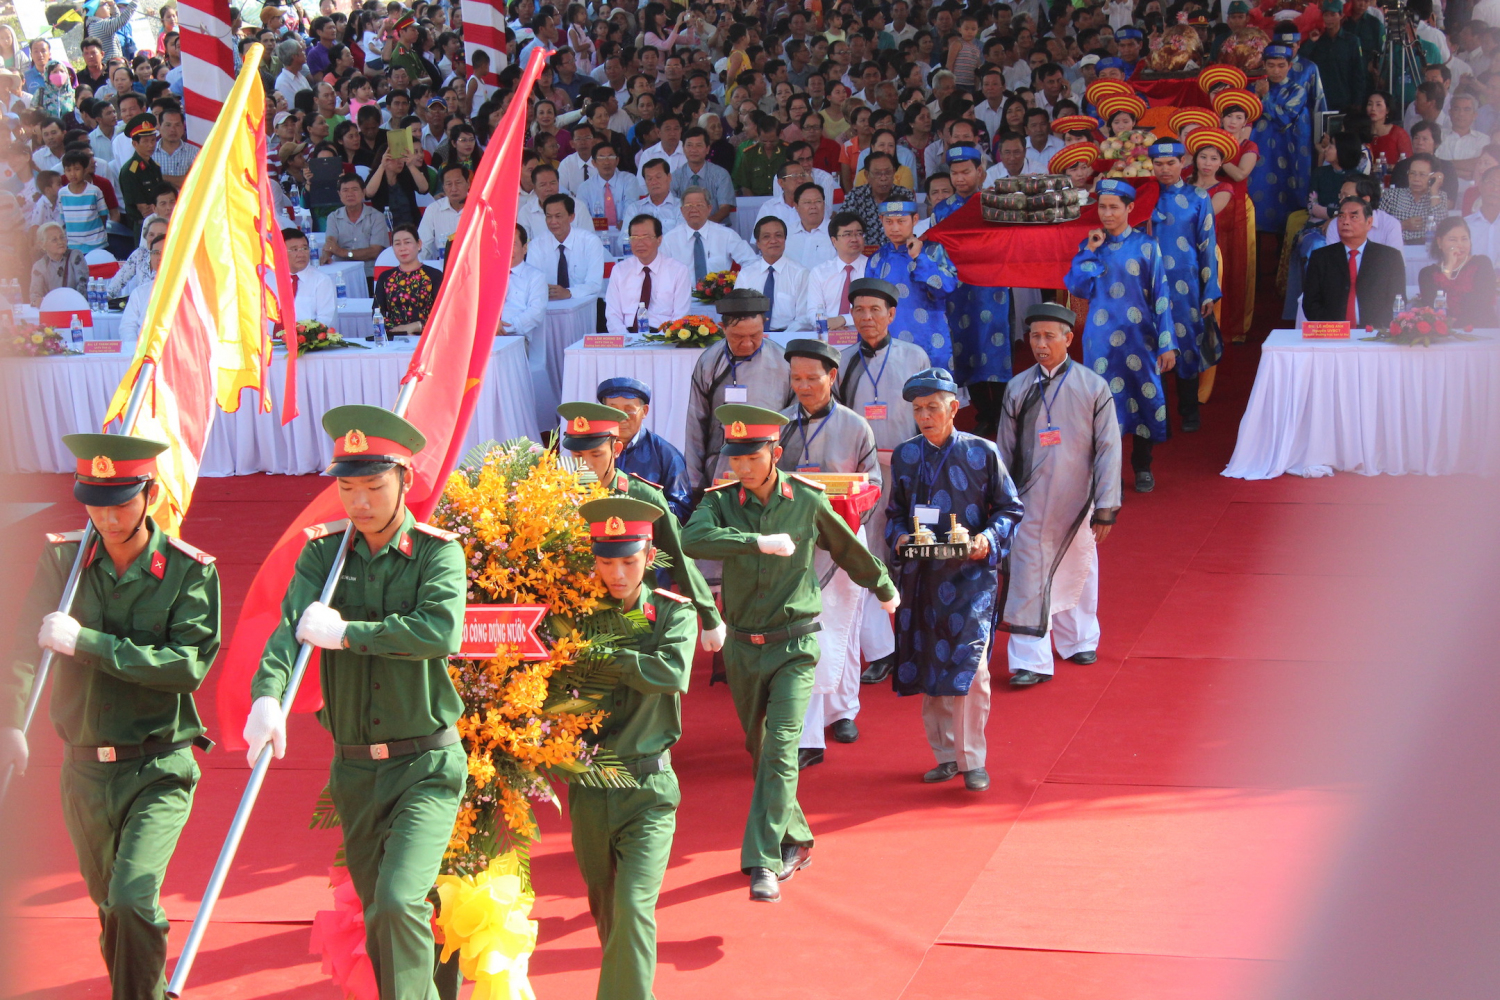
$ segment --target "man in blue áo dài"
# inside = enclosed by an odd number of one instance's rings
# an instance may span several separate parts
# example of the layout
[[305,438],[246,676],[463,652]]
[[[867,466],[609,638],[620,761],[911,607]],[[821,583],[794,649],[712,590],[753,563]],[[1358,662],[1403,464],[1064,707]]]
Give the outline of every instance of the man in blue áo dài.
[[1115,33],[1119,59],[1124,65],[1125,76],[1127,80],[1133,77],[1139,64],[1145,37],[1141,29],[1127,24],[1117,29]]
[[1292,23],[1280,22],[1275,29],[1273,43],[1291,49],[1289,80],[1303,86],[1307,95],[1307,106],[1311,114],[1316,115],[1329,110],[1322,84],[1320,72],[1316,64],[1298,54],[1301,36]]
[[1223,345],[1215,330],[1211,331],[1204,317],[1208,305],[1221,297],[1212,201],[1203,189],[1182,182],[1182,159],[1186,151],[1183,144],[1173,141],[1153,144],[1148,148],[1160,193],[1151,218],[1152,232],[1162,253],[1162,263],[1171,293],[1171,317],[1179,349],[1175,370],[1178,396],[1177,408],[1184,433],[1200,429],[1198,379],[1203,370],[1219,361]]
[[1290,78],[1293,50],[1286,45],[1269,45],[1264,52],[1265,79],[1256,82],[1255,89],[1262,102],[1262,114],[1252,127],[1252,138],[1259,148],[1260,156],[1248,180],[1248,194],[1255,207],[1257,229],[1279,233],[1285,229],[1288,215],[1306,207],[1308,186],[1313,167],[1312,126],[1307,87]]
[[1106,177],[1096,183],[1097,204],[1101,225],[1082,242],[1064,282],[1070,293],[1088,302],[1083,345],[1085,363],[1108,382],[1113,395],[1122,433],[1134,435],[1131,459],[1137,492],[1149,492],[1155,487],[1151,466],[1153,445],[1168,438],[1168,425],[1160,375],[1174,367],[1178,347],[1171,314],[1170,294],[1159,247],[1153,237],[1130,226],[1128,215],[1136,193],[1130,183]]
[[[919,434],[895,448],[886,507],[886,533],[901,601],[896,617],[897,665],[892,684],[899,695],[923,694],[922,713],[926,734],[937,764],[923,776],[928,783],[944,782],[963,772],[967,790],[987,790],[985,726],[990,704],[989,655],[997,608],[999,569],[1024,510],[994,442],[954,429],[958,386],[948,371],[932,367],[908,378],[901,394],[912,406]],[[956,524],[968,531],[973,546],[966,560],[910,558],[901,551],[915,529],[914,522],[928,527],[943,541]]]
[[900,302],[889,329],[893,337],[919,345],[937,364],[948,366],[953,353],[945,307],[948,298],[958,287],[957,271],[940,244],[925,241],[913,235],[918,209],[914,201],[890,201],[878,206],[887,242],[881,245],[869,259],[865,275],[887,281],[898,289]]
[[[975,434],[992,439],[998,427],[1005,386],[1012,373],[1010,311],[1010,289],[961,283],[947,301],[948,325],[953,342],[951,369],[959,386],[966,386],[977,412]],[[957,194],[933,207],[933,217],[940,221],[978,192],[983,183],[984,173],[980,151],[974,146],[956,145],[947,151],[951,179]],[[929,351],[934,364],[944,365]]]
[[685,522],[691,511],[691,498],[684,455],[673,444],[643,426],[643,421],[650,411],[651,391],[647,384],[631,377],[616,377],[601,382],[597,387],[596,398],[599,403],[625,412],[628,419],[620,423],[619,436],[625,447],[615,463],[620,471],[637,476],[658,487],[666,497],[671,512],[679,522]]

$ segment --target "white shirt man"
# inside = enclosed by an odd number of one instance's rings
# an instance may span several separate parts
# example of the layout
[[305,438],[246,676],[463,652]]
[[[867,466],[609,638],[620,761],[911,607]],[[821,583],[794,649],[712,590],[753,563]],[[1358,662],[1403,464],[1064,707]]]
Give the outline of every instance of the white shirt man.
[[310,249],[307,239],[299,234],[285,239],[294,296],[295,316],[298,322],[315,321],[336,329],[337,309],[337,293],[333,282],[328,276],[309,266],[311,258]]
[[[119,322],[117,335],[120,340],[127,343],[138,339],[153,288],[155,277],[154,273],[136,287],[129,295]],[[154,256],[153,262],[160,259]]]
[[[1402,251],[1404,243],[1401,222],[1392,215],[1381,209],[1375,209],[1373,215],[1372,226],[1367,237],[1370,242],[1386,245]],[[1338,220],[1330,219],[1325,229],[1325,242],[1330,244],[1340,242],[1338,231]],[[1479,246],[1477,233],[1475,239],[1475,247]],[[1469,228],[1473,229],[1472,221]]]
[[[696,283],[702,276],[698,272],[708,273],[729,270],[733,261],[745,266],[758,259],[753,248],[728,227],[708,221],[709,206],[703,195],[695,192],[683,196],[682,211],[685,224],[675,228],[662,239],[661,248],[662,253],[685,265]],[[700,264],[697,259],[700,243],[703,260]]]
[[641,198],[632,205],[623,218],[625,225],[637,215],[646,214],[658,219],[662,225],[664,233],[668,233],[682,224],[681,201],[668,190],[659,203],[649,194]]
[[[1493,260],[1498,258],[1494,255],[1500,254],[1500,213],[1493,222],[1485,218],[1483,200],[1476,205],[1476,210],[1464,218],[1471,233],[1473,254],[1489,256]],[[1375,236],[1372,230],[1371,239]]]
[[[660,251],[663,238],[657,235],[655,227],[644,221],[630,228],[631,256],[615,266],[605,296],[606,329],[612,334],[622,334],[634,328],[639,304],[646,302],[648,323],[654,329],[688,314],[694,280],[689,268]],[[648,270],[651,284],[648,291],[645,287]]]
[[657,143],[643,151],[636,159],[636,163],[643,166],[652,160],[659,158],[664,160],[669,164],[671,171],[675,173],[688,165],[685,153],[679,140],[673,152],[669,153],[664,149],[662,141]]
[[853,327],[853,317],[844,298],[844,291],[850,283],[865,276],[867,259],[860,250],[851,261],[836,255],[813,268],[808,275],[805,315],[814,319],[820,312],[828,319],[841,316],[845,326]]
[[[629,218],[627,214],[630,206],[640,199],[646,192],[635,174],[615,169],[607,179],[600,170],[595,168],[590,179],[583,182],[575,192],[580,214],[596,220],[608,217],[610,204],[606,196],[606,189],[612,197],[615,219],[611,228],[622,228],[628,225]],[[601,147],[595,158],[616,157],[610,147]]]
[[[546,231],[528,245],[526,260],[540,271],[549,286],[549,298],[554,300],[598,298],[603,285],[603,249],[599,239],[591,232],[582,232],[573,227],[574,216],[561,201],[543,207],[546,214]],[[566,285],[561,279],[565,276],[559,269],[560,260],[565,262]],[[558,232],[565,233],[565,238],[559,242]],[[571,198],[560,196],[570,202]]]
[[295,95],[301,91],[310,89],[310,85],[307,79],[300,71],[294,71],[289,68],[283,68],[275,80],[274,88],[286,101],[286,105],[289,109],[295,106]]
[[1045,174],[1049,172],[1048,166],[1054,154],[1063,148],[1063,143],[1061,138],[1055,135],[1049,134],[1042,150],[1037,150],[1032,140],[1028,138],[1025,143],[1025,164],[1023,169],[1025,173],[1032,173]]
[[419,225],[419,235],[427,255],[435,258],[456,231],[462,214],[462,208],[452,208],[448,197],[442,197],[435,200],[424,209]]
[[[518,208],[517,220],[527,232],[529,245],[545,237],[547,233],[543,203],[549,197],[560,192],[557,173],[553,168],[548,167],[538,171],[535,175],[533,196]],[[591,218],[585,218],[582,213],[574,216],[573,229],[592,235],[594,231]]]
[[751,288],[771,298],[771,309],[766,318],[766,329],[772,331],[808,328],[811,324],[805,314],[808,273],[799,263],[785,255],[786,237],[778,218],[755,225],[759,233],[756,244],[762,255],[756,262],[743,266],[736,276],[735,288]]
[[837,254],[829,238],[826,225],[819,225],[810,229],[806,228],[799,218],[798,222],[790,229],[787,238],[786,256],[796,261],[810,272],[823,262],[836,258]]
[[502,325],[504,334],[525,337],[530,340],[542,327],[548,301],[547,282],[541,271],[525,260],[523,247],[521,258],[512,265],[502,313]]
[[584,181],[593,177],[596,171],[591,163],[580,156],[577,151],[566,156],[558,165],[559,185],[561,190],[565,193],[576,194]]

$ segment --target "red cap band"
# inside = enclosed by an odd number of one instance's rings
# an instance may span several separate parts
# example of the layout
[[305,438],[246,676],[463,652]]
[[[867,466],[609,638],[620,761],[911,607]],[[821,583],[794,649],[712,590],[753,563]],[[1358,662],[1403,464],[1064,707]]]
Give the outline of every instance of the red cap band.
[[597,540],[614,541],[627,541],[653,538],[653,526],[651,521],[625,521],[617,517],[610,517],[606,521],[589,523],[591,537]]
[[145,476],[154,475],[156,471],[156,457],[132,460],[116,460],[102,455],[86,459],[77,459],[76,475],[84,479],[99,480],[130,479]]
[[568,434],[578,436],[618,435],[620,425],[618,421],[592,420],[580,414],[567,422],[566,429]]
[[335,439],[334,459],[358,458],[372,458],[378,456],[393,456],[399,459],[410,458],[413,453],[410,449],[394,440],[369,436],[356,429],[352,429]]
[[757,439],[779,439],[781,428],[778,424],[746,424],[741,421],[734,421],[723,425],[725,434],[727,440],[738,441]]

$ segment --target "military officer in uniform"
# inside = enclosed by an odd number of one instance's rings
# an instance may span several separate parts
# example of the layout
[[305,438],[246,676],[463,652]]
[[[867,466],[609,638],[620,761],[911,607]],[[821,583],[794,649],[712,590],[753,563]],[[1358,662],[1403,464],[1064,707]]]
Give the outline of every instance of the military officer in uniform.
[[50,535],[22,616],[23,630],[40,621],[39,635],[20,644],[0,685],[6,715],[0,729],[0,769],[11,763],[24,774],[28,747],[21,727],[41,649],[56,653],[49,717],[65,748],[60,780],[64,817],[90,898],[98,908],[101,948],[116,1000],[165,997],[168,921],[158,901],[164,874],[190,810],[199,772],[190,747],[210,747],[193,698],[218,652],[220,641],[220,588],[213,557],[164,533],[147,513],[157,498],[156,457],[168,445],[133,435],[73,434],[62,438],[77,460],[73,493],[84,506],[97,534],[90,540],[71,613],[56,610],[84,533]]
[[[629,418],[625,412],[598,403],[572,402],[557,406],[557,413],[564,419],[561,445],[598,477],[599,481],[612,491],[667,509],[668,501],[658,486],[635,475],[621,472],[616,464],[624,446],[619,439],[620,427]],[[661,550],[671,562],[665,572],[695,606],[702,629],[702,643],[706,652],[717,652],[724,644],[725,628],[708,586],[695,564],[683,555],[679,528],[675,518],[670,517],[655,524],[654,534]]]
[[724,650],[729,683],[755,769],[755,786],[741,851],[741,871],[749,876],[752,901],[777,902],[782,882],[809,863],[813,837],[797,798],[796,752],[818,657],[817,633],[822,602],[813,568],[814,546],[824,548],[858,585],[873,591],[889,613],[900,601],[884,566],[863,546],[828,501],[820,484],[778,470],[780,432],[789,419],[778,412],[744,404],[727,404],[714,411],[724,437],[724,451],[738,481],[708,490],[683,531],[684,549],[691,557],[724,560],[724,607],[731,637]]
[[[838,380],[840,401],[866,420],[874,433],[882,483],[888,484],[893,448],[917,433],[911,405],[900,393],[907,379],[931,366],[926,353],[916,344],[890,336],[889,330],[900,297],[896,286],[877,278],[862,278],[850,284],[851,313],[860,340],[843,351]],[[868,664],[861,679],[863,683],[879,683],[888,677],[894,665],[894,637],[889,616],[880,610],[878,603],[866,600],[861,631],[861,651]],[[879,501],[866,522],[868,548],[878,557],[889,562],[885,534],[885,504]]]
[[138,238],[144,217],[151,212],[157,195],[165,183],[161,168],[153,159],[159,136],[157,119],[148,112],[131,117],[124,130],[134,149],[133,155],[119,168],[120,195],[124,210],[123,221],[131,227],[134,235]]
[[338,552],[348,520],[312,527],[282,605],[282,621],[268,641],[252,685],[253,704],[244,732],[252,764],[268,741],[279,758],[285,753],[285,723],[279,703],[302,641],[319,647],[324,706],[317,715],[336,745],[328,790],[341,819],[348,870],[364,910],[367,951],[382,1000],[436,1000],[434,943],[428,895],[440,868],[467,781],[467,758],[455,725],[464,707],[447,671],[447,657],[460,648],[467,584],[463,551],[454,534],[416,522],[403,500],[413,480],[412,459],[427,443],[416,427],[389,411],[366,405],[344,405],[327,411],[322,426],[335,441],[334,460],[326,474],[337,478],[341,501],[356,530],[332,603],[319,602],[320,592]]
[[649,483],[658,484],[669,504],[669,508],[679,522],[685,522],[691,511],[691,495],[687,484],[686,463],[681,451],[663,437],[642,426],[643,421],[650,411],[651,389],[646,383],[630,377],[616,377],[600,382],[596,391],[597,402],[625,412],[628,419],[621,425],[619,437],[625,446],[616,463],[622,471],[638,475]]
[[[816,339],[789,340],[783,354],[791,367],[791,384],[798,401],[783,412],[790,421],[782,428],[780,470],[791,472],[864,473],[878,489],[881,479],[874,438],[869,424],[853,411],[837,402],[833,394],[839,372],[839,349]],[[838,743],[854,743],[860,735],[855,720],[859,710],[860,632],[867,595],[825,552],[817,552],[813,567],[821,590],[820,653],[799,746],[799,770],[823,762],[826,745],[825,727]],[[865,543],[865,529],[862,523],[856,536]]]
[[704,350],[695,366],[690,383],[685,452],[690,486],[699,493],[713,485],[715,479],[721,477],[729,464],[721,452],[724,439],[720,426],[712,419],[717,407],[726,404],[747,404],[775,410],[785,409],[793,400],[789,385],[789,366],[775,345],[765,350],[765,319],[771,303],[761,292],[738,288],[719,300],[717,307],[724,320],[725,339]]
[[638,782],[639,788],[593,788],[571,785],[568,796],[573,846],[603,949],[597,996],[601,1000],[651,1000],[656,960],[656,904],[670,855],[680,791],[670,762],[670,749],[681,736],[681,696],[688,689],[696,618],[689,599],[642,583],[655,556],[654,527],[674,521],[663,506],[623,496],[585,502],[579,511],[589,524],[597,578],[610,592],[606,607],[643,612],[650,631],[632,637],[612,658],[621,675],[608,704],[609,715],[598,737],[588,741],[612,750]]

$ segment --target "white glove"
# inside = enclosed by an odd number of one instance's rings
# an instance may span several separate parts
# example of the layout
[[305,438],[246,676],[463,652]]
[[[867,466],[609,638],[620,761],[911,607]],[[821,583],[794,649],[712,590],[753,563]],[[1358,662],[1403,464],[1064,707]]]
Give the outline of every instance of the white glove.
[[726,640],[727,634],[727,626],[723,621],[713,629],[700,629],[700,643],[703,651],[712,653],[721,650]]
[[900,597],[898,592],[889,600],[880,602],[881,610],[887,613],[892,613],[901,605]]
[[794,554],[796,549],[795,543],[787,533],[758,535],[758,547],[762,553],[788,557]]
[[39,647],[52,650],[64,656],[73,656],[76,650],[76,643],[81,627],[77,620],[61,612],[51,612],[43,618],[37,641]]
[[320,602],[312,602],[305,610],[299,622],[295,635],[299,642],[307,642],[324,649],[341,649],[347,625],[339,613],[327,605]]
[[0,774],[7,765],[13,765],[17,776],[25,774],[29,757],[28,743],[25,734],[18,728],[0,728]]
[[285,721],[278,699],[264,695],[254,701],[242,734],[248,744],[247,763],[253,768],[267,742],[271,743],[274,757],[278,759],[284,757],[286,745]]

